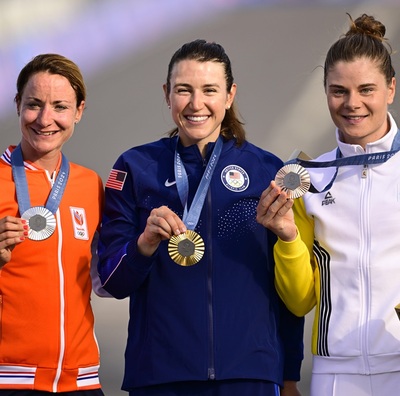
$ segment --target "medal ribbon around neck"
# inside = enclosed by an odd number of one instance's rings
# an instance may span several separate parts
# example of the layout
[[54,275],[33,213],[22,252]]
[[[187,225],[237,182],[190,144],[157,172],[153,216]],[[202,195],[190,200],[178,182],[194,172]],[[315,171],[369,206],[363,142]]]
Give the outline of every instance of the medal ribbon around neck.
[[52,235],[55,229],[56,221],[54,216],[59,206],[66,186],[69,175],[69,163],[66,157],[62,153],[62,160],[60,170],[53,185],[45,206],[41,206],[31,207],[30,199],[24,165],[22,153],[20,145],[18,145],[11,154],[11,161],[13,176],[16,188],[17,199],[21,218],[28,220],[29,226],[29,231],[28,238],[34,240],[42,240],[46,239]]
[[175,179],[179,197],[184,208],[182,220],[188,229],[186,233],[171,237],[168,246],[168,250],[171,258],[178,264],[184,266],[189,266],[197,263],[203,257],[204,251],[204,243],[200,235],[193,231],[197,224],[203,207],[205,198],[211,181],[212,176],[219,159],[222,149],[223,142],[220,136],[216,142],[214,148],[192,202],[189,210],[187,204],[189,192],[189,186],[188,177],[178,151],[178,147],[179,137],[177,141],[177,146],[175,150],[174,167]]
[[297,158],[287,161],[282,169],[295,165],[302,169],[298,172],[304,171],[308,173],[304,168],[321,168],[336,167],[336,170],[332,179],[321,192],[313,186],[311,182],[308,183],[307,190],[297,196],[299,196],[308,191],[312,193],[321,193],[325,192],[331,188],[337,176],[338,168],[342,166],[357,165],[363,165],[380,164],[385,162],[388,160],[400,150],[400,131],[398,130],[393,141],[391,149],[388,151],[344,157],[343,158],[339,148],[337,150],[336,159],[328,161],[321,161],[321,162],[305,160]]

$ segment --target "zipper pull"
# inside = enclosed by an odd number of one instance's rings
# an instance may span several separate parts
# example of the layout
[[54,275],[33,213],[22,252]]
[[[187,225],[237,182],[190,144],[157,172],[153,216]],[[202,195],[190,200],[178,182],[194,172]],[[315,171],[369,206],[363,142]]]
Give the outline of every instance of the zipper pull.
[[208,379],[211,380],[215,380],[215,369],[213,368],[209,368],[208,371]]
[[367,176],[367,172],[368,168],[367,164],[364,164],[361,174],[361,178],[366,178]]

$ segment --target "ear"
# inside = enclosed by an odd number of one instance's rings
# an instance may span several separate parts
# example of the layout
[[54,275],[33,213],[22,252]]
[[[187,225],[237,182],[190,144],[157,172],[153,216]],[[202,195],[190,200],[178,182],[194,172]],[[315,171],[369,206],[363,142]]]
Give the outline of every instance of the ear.
[[18,117],[20,116],[20,104],[21,104],[20,100],[18,96],[15,97],[16,109]]
[[388,88],[389,92],[388,99],[388,105],[392,104],[394,100],[396,88],[396,78],[394,77],[393,76],[392,81]]
[[165,84],[163,84],[163,87],[164,95],[168,108],[171,108],[170,101],[167,89],[167,85]]
[[235,98],[236,93],[237,89],[237,85],[234,83],[231,88],[229,92],[228,92],[226,104],[226,109],[229,109],[231,106]]
[[78,107],[77,108],[75,116],[75,124],[79,123],[79,122],[81,119],[84,111],[85,105],[85,101],[82,101]]

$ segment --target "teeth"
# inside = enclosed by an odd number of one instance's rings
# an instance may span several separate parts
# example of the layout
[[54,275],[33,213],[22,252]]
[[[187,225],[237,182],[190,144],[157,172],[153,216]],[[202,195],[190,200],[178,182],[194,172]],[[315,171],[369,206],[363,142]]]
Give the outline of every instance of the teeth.
[[57,132],[40,132],[36,131],[37,134],[44,136],[49,136],[54,134]]
[[204,121],[209,117],[206,116],[188,116],[187,119],[191,121],[197,122]]

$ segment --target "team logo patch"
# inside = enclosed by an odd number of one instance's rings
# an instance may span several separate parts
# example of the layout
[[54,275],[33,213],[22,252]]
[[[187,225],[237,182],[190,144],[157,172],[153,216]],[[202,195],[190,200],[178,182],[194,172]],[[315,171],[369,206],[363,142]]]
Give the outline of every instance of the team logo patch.
[[85,211],[83,208],[71,207],[70,208],[70,212],[71,214],[74,231],[74,235],[76,239],[87,240],[89,239],[89,235],[88,231]]
[[230,165],[225,167],[221,173],[221,180],[225,187],[230,190],[234,192],[241,192],[247,189],[249,185],[249,177],[247,173],[244,169],[237,165]]

